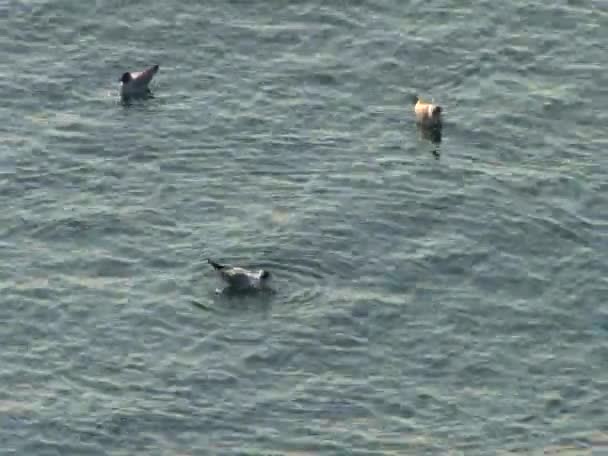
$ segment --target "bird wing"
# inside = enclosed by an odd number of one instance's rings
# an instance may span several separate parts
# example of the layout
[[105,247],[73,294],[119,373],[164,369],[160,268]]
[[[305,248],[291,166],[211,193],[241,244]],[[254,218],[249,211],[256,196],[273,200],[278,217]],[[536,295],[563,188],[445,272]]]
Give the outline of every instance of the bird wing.
[[220,271],[225,281],[234,287],[240,288],[244,288],[251,287],[253,284],[252,278],[250,272],[242,268],[234,267],[235,268],[223,269]]
[[158,70],[158,67],[154,66],[141,72],[137,72],[131,73],[132,77],[137,83],[137,84],[146,85],[150,82]]

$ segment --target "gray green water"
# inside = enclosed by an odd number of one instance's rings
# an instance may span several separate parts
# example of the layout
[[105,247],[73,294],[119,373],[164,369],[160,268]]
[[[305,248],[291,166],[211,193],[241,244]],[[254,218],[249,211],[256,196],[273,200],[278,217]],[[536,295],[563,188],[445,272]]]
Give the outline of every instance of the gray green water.
[[[445,455],[542,454],[543,448],[587,454],[608,438],[608,153],[608,4],[604,1],[509,2],[419,1],[290,2],[5,0],[0,3],[0,230],[0,455]],[[275,295],[224,298],[213,293],[219,282],[203,259],[207,257],[273,271]],[[441,144],[434,144],[417,134],[408,100],[414,92],[444,105],[446,120]],[[119,74],[157,63],[162,66],[151,87],[156,98],[124,106],[116,100]],[[190,304],[194,300],[212,309],[206,312]]]

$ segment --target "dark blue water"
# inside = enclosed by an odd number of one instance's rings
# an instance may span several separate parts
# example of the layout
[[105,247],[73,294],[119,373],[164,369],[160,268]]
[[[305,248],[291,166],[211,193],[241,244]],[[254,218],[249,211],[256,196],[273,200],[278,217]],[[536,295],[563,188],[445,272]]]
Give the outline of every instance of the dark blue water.
[[[5,0],[0,6],[0,196],[1,200],[0,265],[0,453],[10,455],[377,455],[600,454],[607,451],[608,337],[607,56],[608,8],[603,1],[513,2],[360,1],[333,5],[316,2],[98,2]],[[216,296],[217,281],[205,258],[271,270],[275,294],[249,296]],[[124,106],[117,100],[119,75],[158,63],[162,67],[151,85],[155,98]],[[416,129],[409,99],[415,92],[444,106],[445,122],[440,143],[431,141]]]

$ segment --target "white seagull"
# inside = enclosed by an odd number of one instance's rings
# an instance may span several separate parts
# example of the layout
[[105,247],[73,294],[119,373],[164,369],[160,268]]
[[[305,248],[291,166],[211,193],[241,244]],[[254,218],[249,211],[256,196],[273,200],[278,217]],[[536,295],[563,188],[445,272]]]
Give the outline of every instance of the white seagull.
[[267,270],[250,271],[243,268],[227,265],[223,265],[208,259],[208,263],[217,271],[221,279],[225,281],[230,289],[239,291],[254,290],[260,290],[266,288],[270,278],[270,274]]
[[120,90],[120,94],[122,98],[138,97],[150,95],[151,93],[148,87],[150,82],[159,69],[159,65],[155,65],[140,72],[125,72],[119,80],[121,83]]

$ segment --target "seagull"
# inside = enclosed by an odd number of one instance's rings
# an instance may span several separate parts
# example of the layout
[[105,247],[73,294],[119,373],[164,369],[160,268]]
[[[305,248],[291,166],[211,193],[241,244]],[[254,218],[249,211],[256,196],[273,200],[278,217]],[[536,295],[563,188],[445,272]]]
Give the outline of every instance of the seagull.
[[140,72],[124,72],[119,80],[121,83],[120,90],[120,94],[123,99],[125,98],[147,96],[151,94],[148,85],[159,69],[159,65],[155,65]]
[[215,269],[223,280],[228,284],[228,288],[241,291],[250,290],[260,290],[266,287],[271,275],[267,270],[250,271],[243,268],[226,265],[221,264],[208,259],[208,263]]
[[442,111],[442,107],[432,103],[424,102],[416,95],[412,99],[414,106],[414,110],[416,117],[416,121],[420,126],[428,128],[441,128],[442,122],[441,115]]

